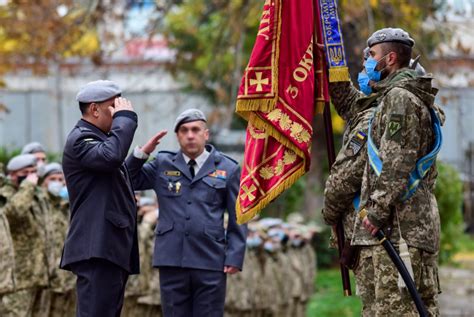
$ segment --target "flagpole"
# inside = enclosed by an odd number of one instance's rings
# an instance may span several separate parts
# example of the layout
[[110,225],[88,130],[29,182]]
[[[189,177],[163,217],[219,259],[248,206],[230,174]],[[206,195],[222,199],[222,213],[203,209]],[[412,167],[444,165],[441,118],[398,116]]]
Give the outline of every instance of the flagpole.
[[[336,155],[335,154],[334,139],[330,107],[330,103],[325,100],[323,115],[325,130],[325,134],[329,167],[330,170],[335,160]],[[313,56],[313,67],[316,67],[317,63],[317,58],[324,57],[324,54],[316,54],[319,50],[318,44],[323,44],[318,40],[320,27],[319,29],[318,25],[320,17],[319,10],[319,0],[314,0],[313,4],[314,16],[314,30],[313,34],[315,48]],[[344,296],[352,296],[350,281],[349,270],[340,261],[340,269],[343,287]],[[339,256],[339,260],[341,258],[345,240],[342,219],[332,228],[336,233]],[[316,105],[318,98],[318,89],[314,89],[315,93],[314,98]],[[314,73],[315,85],[316,88],[318,81],[316,70]]]

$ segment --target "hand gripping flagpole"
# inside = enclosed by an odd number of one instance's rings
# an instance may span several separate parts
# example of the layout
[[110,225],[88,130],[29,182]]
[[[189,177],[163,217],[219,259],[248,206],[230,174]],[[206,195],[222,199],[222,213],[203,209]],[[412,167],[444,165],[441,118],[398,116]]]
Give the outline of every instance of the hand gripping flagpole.
[[[323,98],[318,94],[323,90],[315,89],[315,103],[324,102],[324,109],[323,113],[328,160],[330,169],[334,162],[336,157],[335,152],[330,106],[329,102]],[[321,45],[327,43],[326,37],[323,37],[322,23],[323,24],[321,12],[320,0],[314,0],[314,19],[315,23],[314,30],[314,42],[316,46]],[[347,267],[340,263],[340,268],[343,287],[344,296],[352,296],[351,289],[349,271]],[[339,254],[339,258],[341,258],[345,240],[342,219],[333,228],[336,234]],[[327,85],[327,74],[321,74],[319,78],[315,68],[315,85]],[[322,54],[313,54],[314,61],[312,65],[324,65],[324,62],[320,58],[325,56]],[[325,67],[320,67],[322,72],[326,71]],[[318,52],[320,48],[316,47],[313,51]],[[334,72],[333,74],[330,69],[330,76],[334,77]],[[347,68],[346,71],[348,73]]]
[[[415,304],[419,314],[422,317],[427,317],[428,315],[425,307],[420,295],[417,290],[415,283],[407,269],[403,261],[398,254],[390,240],[384,234],[383,230],[379,229],[374,236],[376,237],[385,249],[401,276]],[[358,215],[360,220],[362,220],[366,217],[367,213],[367,209],[362,209]]]

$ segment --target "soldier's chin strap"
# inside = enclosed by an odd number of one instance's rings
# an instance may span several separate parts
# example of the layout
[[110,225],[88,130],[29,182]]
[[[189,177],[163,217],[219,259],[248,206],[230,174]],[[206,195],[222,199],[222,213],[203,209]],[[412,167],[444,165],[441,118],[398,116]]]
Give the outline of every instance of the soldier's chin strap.
[[[418,292],[414,281],[402,260],[389,239],[384,234],[383,230],[379,229],[376,233],[375,236],[386,250],[389,256],[396,267],[406,286],[415,304],[419,314],[422,317],[427,317],[428,315],[426,309],[419,293]],[[367,211],[364,207],[358,214],[359,217],[362,221],[367,215]]]

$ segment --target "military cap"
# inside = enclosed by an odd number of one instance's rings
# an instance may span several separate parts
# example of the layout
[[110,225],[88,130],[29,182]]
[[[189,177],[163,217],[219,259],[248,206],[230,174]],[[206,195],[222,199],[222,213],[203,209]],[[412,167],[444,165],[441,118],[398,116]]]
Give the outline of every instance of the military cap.
[[387,42],[397,42],[405,44],[413,48],[415,41],[411,38],[407,32],[400,28],[384,28],[375,32],[371,35],[367,41],[367,47],[371,47],[377,44]]
[[22,154],[17,156],[16,156],[11,159],[10,160],[7,165],[7,171],[10,172],[17,171],[24,168],[32,166],[36,166],[37,162],[37,161],[36,157],[32,154]]
[[174,125],[174,131],[177,132],[177,131],[182,124],[195,121],[202,121],[207,122],[207,120],[204,114],[201,110],[197,109],[188,109],[184,111],[177,117],[177,118]]
[[56,162],[52,162],[52,163],[47,164],[40,167],[38,171],[38,176],[42,178],[44,178],[52,174],[61,173],[63,173],[62,165]]
[[45,152],[45,150],[43,146],[38,142],[33,142],[26,144],[22,149],[21,154],[30,154],[42,152]]
[[109,99],[116,96],[120,95],[122,92],[118,85],[112,81],[106,80],[99,80],[90,82],[81,88],[76,97],[76,101],[83,103],[101,102]]

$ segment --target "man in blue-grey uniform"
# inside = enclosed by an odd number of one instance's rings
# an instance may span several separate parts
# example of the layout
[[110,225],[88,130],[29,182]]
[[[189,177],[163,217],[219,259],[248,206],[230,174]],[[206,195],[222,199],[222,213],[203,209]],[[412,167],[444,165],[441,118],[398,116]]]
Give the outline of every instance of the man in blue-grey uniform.
[[63,168],[69,194],[71,215],[69,228],[60,265],[62,269],[71,270],[77,277],[77,316],[119,316],[122,308],[125,287],[129,274],[139,274],[139,261],[137,237],[137,209],[130,178],[124,161],[131,145],[137,125],[137,116],[129,100],[121,97],[121,90],[114,82],[103,80],[87,83],[76,96],[82,116],[69,135],[64,149],[63,160]]
[[[240,168],[234,160],[217,151],[212,145],[206,145],[209,135],[204,114],[199,109],[188,109],[177,117],[174,129],[181,149],[177,152],[160,151],[154,160],[145,164],[149,154],[153,152],[166,131],[159,132],[142,147],[137,147],[127,161],[135,189],[139,190],[154,189],[158,197],[160,209],[159,221],[156,232],[153,266],[159,268],[162,309],[165,316],[201,316],[206,317],[223,316],[226,285],[226,274],[233,274],[242,270],[245,250],[247,227],[236,224],[235,204],[240,181]],[[228,213],[228,224],[224,229],[224,213],[226,209]]]

